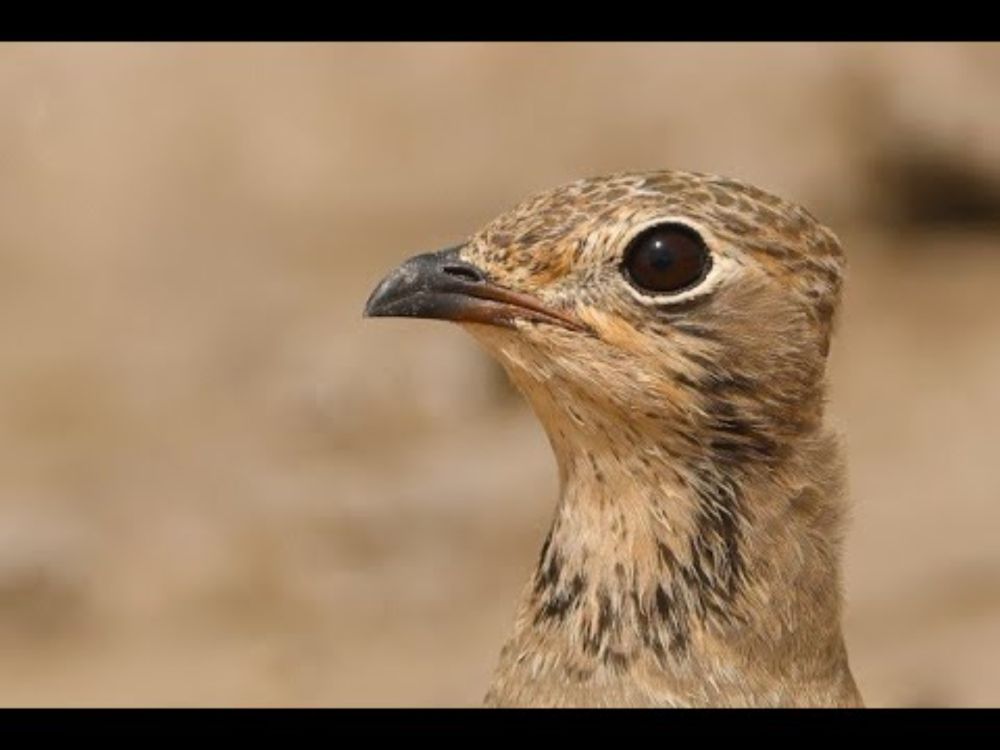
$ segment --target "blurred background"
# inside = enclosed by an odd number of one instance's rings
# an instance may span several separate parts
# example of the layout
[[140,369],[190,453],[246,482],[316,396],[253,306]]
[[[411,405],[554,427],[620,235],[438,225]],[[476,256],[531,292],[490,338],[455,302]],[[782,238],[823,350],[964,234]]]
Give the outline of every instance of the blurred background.
[[532,192],[583,176],[630,169],[681,168],[736,176],[803,203],[839,233],[851,262],[843,314],[832,357],[832,417],[848,438],[854,517],[846,549],[847,635],[854,674],[871,705],[997,705],[1000,691],[1000,46],[987,44],[553,44],[7,44],[0,46],[0,600],[0,705],[476,705],[481,699],[554,507],[557,475],[544,434],[500,372],[459,328],[433,322],[361,321],[362,305],[377,279],[406,256],[455,243]]

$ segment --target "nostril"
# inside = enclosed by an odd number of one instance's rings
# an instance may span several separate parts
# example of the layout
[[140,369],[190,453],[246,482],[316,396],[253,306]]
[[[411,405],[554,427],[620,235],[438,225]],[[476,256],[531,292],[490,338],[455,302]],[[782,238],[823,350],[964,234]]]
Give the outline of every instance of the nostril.
[[450,263],[442,266],[442,271],[452,276],[476,283],[482,283],[486,281],[484,274],[478,269],[468,264]]

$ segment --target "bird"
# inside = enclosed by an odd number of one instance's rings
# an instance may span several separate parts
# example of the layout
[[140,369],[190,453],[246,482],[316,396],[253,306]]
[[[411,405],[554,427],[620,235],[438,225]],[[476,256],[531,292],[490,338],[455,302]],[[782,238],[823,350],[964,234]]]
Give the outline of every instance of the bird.
[[697,172],[659,170],[581,179],[529,197],[456,246],[407,259],[376,286],[365,306],[364,316],[427,318],[459,323],[498,361],[541,421],[558,465],[559,493],[554,515],[483,703],[493,707],[861,707],[863,702],[850,668],[843,634],[841,552],[848,512],[843,437],[825,423],[826,365],[847,262],[837,236],[803,207],[741,180]]

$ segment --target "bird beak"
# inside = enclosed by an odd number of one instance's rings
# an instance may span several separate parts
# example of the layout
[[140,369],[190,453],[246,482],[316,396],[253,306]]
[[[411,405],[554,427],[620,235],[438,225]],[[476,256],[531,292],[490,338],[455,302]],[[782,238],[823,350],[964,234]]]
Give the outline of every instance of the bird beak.
[[482,270],[459,258],[460,246],[438,252],[419,255],[404,262],[381,281],[367,300],[364,317],[408,317],[446,320],[455,322],[478,323],[515,328],[514,321],[518,319],[547,323],[578,331],[587,331],[587,327],[573,315],[547,307],[535,297],[508,289],[491,282]]

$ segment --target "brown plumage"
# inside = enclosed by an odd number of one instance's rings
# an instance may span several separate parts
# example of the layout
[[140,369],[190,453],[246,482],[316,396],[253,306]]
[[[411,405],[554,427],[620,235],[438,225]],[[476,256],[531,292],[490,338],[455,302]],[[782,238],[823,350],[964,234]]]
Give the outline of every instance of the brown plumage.
[[372,294],[366,314],[441,318],[460,322],[502,364],[544,424],[558,463],[561,495],[533,577],[526,589],[485,703],[500,706],[854,706],[862,702],[850,672],[841,631],[840,553],[844,466],[838,440],[823,425],[826,356],[845,263],[836,237],[803,209],[747,184],[714,176],[677,172],[652,172],[577,181],[530,199],[497,219],[456,249],[416,257],[389,275]]

